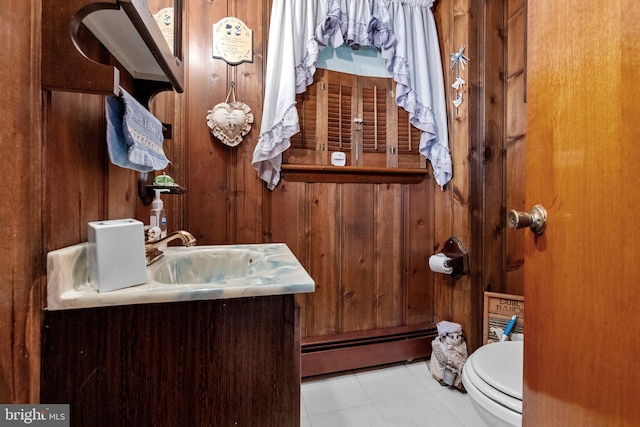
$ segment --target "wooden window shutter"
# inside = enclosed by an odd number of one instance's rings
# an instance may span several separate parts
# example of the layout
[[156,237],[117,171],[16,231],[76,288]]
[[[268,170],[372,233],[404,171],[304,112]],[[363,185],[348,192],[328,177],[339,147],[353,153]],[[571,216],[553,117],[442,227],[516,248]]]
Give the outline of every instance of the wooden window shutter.
[[419,147],[421,131],[412,125],[409,120],[409,113],[401,107],[398,107],[398,152],[401,154],[419,154]]
[[347,152],[351,151],[352,123],[352,99],[355,93],[353,81],[353,76],[340,73],[331,73],[328,85],[328,108],[327,117],[328,131],[328,151],[343,151]]
[[296,95],[296,107],[298,112],[300,132],[291,137],[291,144],[292,148],[296,148],[316,150],[316,132],[317,126],[316,122],[317,90],[318,82],[308,86],[306,92]]
[[387,145],[387,91],[385,79],[377,79],[378,81],[371,81],[364,84],[362,91],[362,120],[362,140],[364,153],[385,153]]

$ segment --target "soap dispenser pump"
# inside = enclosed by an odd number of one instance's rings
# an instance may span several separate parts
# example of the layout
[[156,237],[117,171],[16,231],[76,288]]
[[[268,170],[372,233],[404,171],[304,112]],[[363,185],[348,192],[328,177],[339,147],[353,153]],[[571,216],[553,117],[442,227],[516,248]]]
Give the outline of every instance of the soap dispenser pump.
[[152,203],[152,206],[150,218],[150,227],[158,227],[160,230],[160,238],[166,237],[167,233],[167,225],[166,212],[164,208],[163,202],[161,198],[161,192],[169,192],[169,189],[155,189],[155,198]]

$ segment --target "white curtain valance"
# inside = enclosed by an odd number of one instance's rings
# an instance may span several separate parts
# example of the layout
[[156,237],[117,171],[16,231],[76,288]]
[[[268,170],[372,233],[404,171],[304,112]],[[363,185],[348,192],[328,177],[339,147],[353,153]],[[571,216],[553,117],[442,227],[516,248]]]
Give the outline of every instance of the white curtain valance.
[[319,51],[329,45],[336,47],[347,45],[354,49],[371,45],[379,50],[397,84],[396,103],[409,113],[411,124],[422,131],[419,152],[431,161],[436,182],[443,187],[452,177],[452,168],[448,140],[443,71],[434,17],[431,11],[432,0],[274,0],[269,34],[264,106],[260,136],[253,155],[252,164],[271,190],[279,183],[282,153],[290,147],[290,137],[299,132],[298,114],[295,105],[296,94],[306,91],[306,87],[312,83]]

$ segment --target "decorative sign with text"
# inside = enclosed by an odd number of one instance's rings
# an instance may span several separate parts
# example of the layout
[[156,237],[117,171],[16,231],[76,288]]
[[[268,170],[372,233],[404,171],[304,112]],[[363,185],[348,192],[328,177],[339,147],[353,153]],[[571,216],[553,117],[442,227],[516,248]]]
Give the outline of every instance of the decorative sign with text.
[[524,333],[524,319],[525,315],[524,302],[524,297],[521,296],[489,292],[484,292],[484,308],[483,331],[483,344],[499,341],[501,337],[498,337],[492,330],[493,328],[504,329],[513,315],[517,315],[517,320],[513,332],[516,333]]
[[245,23],[234,17],[225,17],[213,26],[213,57],[221,59],[232,65],[237,65],[244,62],[253,62],[253,31],[247,27]]
[[172,53],[174,49],[174,8],[170,7],[162,9],[153,15]]

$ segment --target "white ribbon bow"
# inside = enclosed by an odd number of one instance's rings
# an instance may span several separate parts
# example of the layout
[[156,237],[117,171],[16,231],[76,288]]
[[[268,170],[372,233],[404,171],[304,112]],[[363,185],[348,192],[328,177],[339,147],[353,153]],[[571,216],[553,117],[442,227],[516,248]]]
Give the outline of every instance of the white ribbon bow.
[[454,53],[450,54],[450,58],[452,62],[451,65],[450,69],[453,70],[453,69],[458,67],[459,66],[463,68],[461,69],[465,69],[465,65],[469,60],[469,58],[464,55],[464,51],[466,47],[465,45],[461,45],[459,51]]

